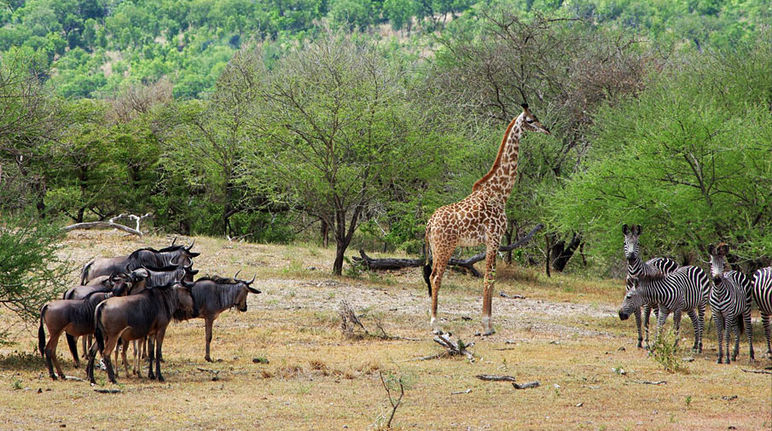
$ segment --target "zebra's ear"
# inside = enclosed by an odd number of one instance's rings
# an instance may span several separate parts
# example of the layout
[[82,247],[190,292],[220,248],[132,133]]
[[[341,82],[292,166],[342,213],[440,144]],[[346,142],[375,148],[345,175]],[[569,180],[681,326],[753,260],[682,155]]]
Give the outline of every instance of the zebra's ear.
[[708,251],[711,256],[715,255],[715,248],[714,244],[710,244],[708,247]]
[[627,224],[623,224],[622,231],[624,235],[627,235],[629,231],[628,225]]
[[729,250],[729,249],[728,245],[724,243],[724,244],[719,245],[718,250],[719,254],[724,255],[724,256],[728,254]]
[[[640,225],[636,225],[634,228],[633,234],[640,235],[642,231],[642,226]],[[636,231],[637,229],[637,233]]]

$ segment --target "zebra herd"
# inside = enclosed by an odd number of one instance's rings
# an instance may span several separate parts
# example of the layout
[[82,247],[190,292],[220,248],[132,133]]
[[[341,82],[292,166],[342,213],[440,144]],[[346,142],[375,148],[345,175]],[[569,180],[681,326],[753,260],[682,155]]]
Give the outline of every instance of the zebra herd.
[[638,333],[638,347],[643,347],[642,319],[645,332],[645,344],[649,348],[648,321],[652,308],[657,318],[657,337],[668,316],[672,313],[677,345],[682,313],[686,313],[692,322],[694,329],[693,351],[701,353],[703,345],[702,340],[706,304],[710,306],[717,330],[718,348],[718,364],[724,360],[723,346],[726,345],[726,363],[730,364],[730,328],[735,336],[735,345],[731,360],[736,360],[739,350],[740,331],[743,326],[748,336],[750,360],[755,358],[752,344],[751,305],[755,300],[761,314],[767,345],[767,354],[772,354],[772,347],[770,343],[770,318],[772,314],[772,266],[758,269],[750,279],[740,271],[731,270],[726,259],[729,249],[727,244],[709,245],[711,269],[710,277],[698,266],[680,266],[672,259],[659,257],[644,262],[640,257],[639,240],[642,229],[640,225],[629,227],[625,223],[623,227],[624,241],[624,252],[627,263],[626,292],[619,314],[620,320],[626,320],[631,314],[635,316]]

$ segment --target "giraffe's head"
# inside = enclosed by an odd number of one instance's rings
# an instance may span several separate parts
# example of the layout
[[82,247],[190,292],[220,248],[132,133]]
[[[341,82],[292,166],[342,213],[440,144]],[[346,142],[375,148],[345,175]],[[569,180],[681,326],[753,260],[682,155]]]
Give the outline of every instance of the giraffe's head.
[[546,127],[541,124],[537,118],[529,109],[528,104],[522,104],[523,111],[521,115],[523,121],[521,122],[523,130],[533,131],[550,135],[551,133]]

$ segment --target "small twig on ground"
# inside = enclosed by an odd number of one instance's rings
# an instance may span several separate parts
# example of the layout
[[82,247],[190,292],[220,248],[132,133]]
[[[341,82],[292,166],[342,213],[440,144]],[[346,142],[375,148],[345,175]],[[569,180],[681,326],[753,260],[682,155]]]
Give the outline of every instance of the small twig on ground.
[[412,359],[410,360],[413,361],[421,361],[426,360],[437,359],[443,357],[448,356],[448,352],[444,352],[442,353],[430,355],[425,356]]
[[65,380],[70,381],[84,381],[84,379],[74,376],[65,376]]
[[516,382],[516,378],[514,376],[502,375],[476,375],[475,377],[481,380],[488,381],[505,381]]
[[772,374],[772,371],[762,370],[757,370],[741,369],[741,371],[748,373],[767,374]]
[[451,395],[466,394],[473,392],[471,388],[463,391],[459,391],[451,392]]
[[397,381],[399,384],[400,394],[396,401],[392,398],[391,390],[387,384],[385,380],[381,371],[379,371],[379,376],[383,386],[387,393],[388,398],[390,403],[392,407],[392,410],[386,425],[387,428],[391,428],[391,424],[394,417],[396,411],[399,406],[404,395],[404,386],[401,377]]
[[667,384],[667,381],[634,381],[634,383],[644,384],[655,385]]
[[530,382],[522,384],[518,384],[514,382],[512,383],[514,388],[517,389],[522,389],[535,388],[540,386],[540,383],[537,381],[532,381],[534,382]]
[[517,294],[511,295],[508,294],[504,292],[500,292],[500,296],[505,298],[518,299],[525,299],[525,296]]
[[121,389],[101,388],[95,388],[94,391],[99,393],[103,393],[112,394],[122,393],[122,391]]

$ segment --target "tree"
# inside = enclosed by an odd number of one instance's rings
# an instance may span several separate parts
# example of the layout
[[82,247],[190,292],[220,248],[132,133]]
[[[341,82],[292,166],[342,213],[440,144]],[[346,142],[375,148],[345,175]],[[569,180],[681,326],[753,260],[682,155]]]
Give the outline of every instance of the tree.
[[0,225],[0,304],[28,321],[38,318],[41,306],[60,295],[69,282],[69,273],[71,268],[57,257],[56,252],[61,248],[58,242],[63,232],[57,226],[44,222],[36,222],[34,217],[27,217],[26,220],[5,217]]
[[259,93],[260,105],[255,126],[259,139],[251,165],[256,177],[270,184],[274,199],[285,201],[304,212],[318,218],[331,228],[336,244],[336,256],[333,266],[333,274],[341,275],[344,253],[367,209],[378,202],[389,200],[392,192],[414,187],[413,183],[421,180],[422,164],[432,164],[426,158],[430,142],[421,126],[421,115],[407,103],[404,90],[400,84],[400,74],[378,52],[374,44],[354,41],[335,34],[329,34],[317,41],[292,52],[278,63]]
[[556,225],[564,231],[580,230],[590,237],[595,255],[605,259],[620,256],[620,225],[641,223],[650,234],[645,237],[649,251],[661,255],[681,255],[684,263],[694,259],[695,252],[705,257],[707,243],[727,241],[751,267],[768,264],[772,251],[772,157],[769,144],[772,140],[772,118],[769,113],[772,76],[769,39],[734,47],[733,52],[688,57],[683,64],[658,76],[654,83],[636,99],[602,109],[595,117],[593,146],[587,167],[570,178],[565,189],[554,194],[549,210]]

